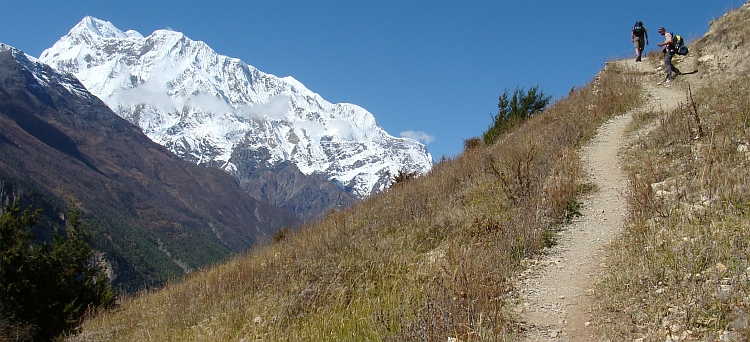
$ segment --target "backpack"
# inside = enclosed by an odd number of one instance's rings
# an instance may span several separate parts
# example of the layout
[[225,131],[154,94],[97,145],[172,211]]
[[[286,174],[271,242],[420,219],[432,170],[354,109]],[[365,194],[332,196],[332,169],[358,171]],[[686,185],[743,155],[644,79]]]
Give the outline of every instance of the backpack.
[[687,55],[689,51],[688,52],[688,48],[684,45],[684,41],[682,37],[680,35],[676,35],[672,33],[673,50],[676,54],[681,55]]
[[632,31],[635,36],[642,37],[645,32],[645,29],[642,22],[638,21],[637,21],[634,26],[632,30]]

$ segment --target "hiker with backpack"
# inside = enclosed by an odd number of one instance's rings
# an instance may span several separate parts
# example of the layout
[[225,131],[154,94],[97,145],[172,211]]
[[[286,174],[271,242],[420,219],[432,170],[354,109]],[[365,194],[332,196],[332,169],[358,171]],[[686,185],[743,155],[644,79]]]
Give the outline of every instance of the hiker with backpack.
[[649,44],[648,39],[648,35],[647,30],[641,21],[636,21],[631,32],[631,40],[634,44],[636,53],[636,62],[640,62],[645,46]]
[[672,59],[677,50],[675,46],[675,41],[673,33],[666,32],[664,27],[660,27],[658,30],[659,34],[664,36],[665,38],[664,42],[656,44],[660,47],[663,47],[665,69],[666,75],[664,81],[657,83],[659,84],[668,83],[672,81],[676,75],[680,75],[681,73],[672,63]]

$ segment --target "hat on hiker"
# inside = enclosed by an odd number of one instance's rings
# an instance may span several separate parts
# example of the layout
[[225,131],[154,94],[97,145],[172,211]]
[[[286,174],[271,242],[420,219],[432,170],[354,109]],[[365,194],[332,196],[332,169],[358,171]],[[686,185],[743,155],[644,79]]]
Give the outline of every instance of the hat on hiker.
[[659,33],[662,33],[666,31],[664,27],[660,27],[658,30]]

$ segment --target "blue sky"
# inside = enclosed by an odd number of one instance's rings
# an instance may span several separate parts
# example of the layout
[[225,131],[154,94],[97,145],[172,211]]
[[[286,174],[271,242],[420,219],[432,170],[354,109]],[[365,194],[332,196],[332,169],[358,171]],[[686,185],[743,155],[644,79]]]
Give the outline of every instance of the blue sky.
[[319,0],[209,1],[107,0],[83,1],[1,0],[0,5],[0,41],[37,57],[87,15],[111,22],[122,31],[133,29],[146,36],[155,30],[167,28],[182,32],[194,40],[202,40],[220,54],[238,58],[263,71],[280,77],[292,76],[328,101],[354,103],[370,111],[382,127],[395,137],[410,131],[420,135],[435,159],[460,154],[464,139],[482,135],[497,109],[497,100],[506,88],[539,86],[542,91],[556,98],[566,95],[571,88],[587,84],[608,60],[631,57],[630,29],[636,20],[642,20],[651,33],[649,51],[662,39],[655,31],[660,25],[692,41],[706,33],[710,21],[743,4],[745,0],[670,0],[656,1],[528,0],[524,1],[444,0]]

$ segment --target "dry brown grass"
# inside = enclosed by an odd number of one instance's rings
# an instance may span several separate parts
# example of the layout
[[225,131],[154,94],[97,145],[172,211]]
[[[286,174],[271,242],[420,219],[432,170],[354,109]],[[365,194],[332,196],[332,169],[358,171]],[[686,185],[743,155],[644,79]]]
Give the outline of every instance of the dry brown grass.
[[[665,114],[659,122],[659,127],[649,135],[631,166],[630,223],[614,254],[615,272],[609,274],[602,289],[607,297],[607,309],[622,322],[633,322],[622,326],[613,326],[613,334],[618,339],[678,337],[684,339],[712,341],[722,335],[735,335],[744,341],[750,337],[747,323],[750,319],[750,285],[748,281],[750,258],[750,188],[748,119],[750,115],[750,101],[735,99],[750,98],[750,77],[702,90],[697,97],[697,107],[689,105]],[[706,134],[701,136],[694,116],[696,107]]]
[[[640,122],[644,125],[653,124],[657,127],[630,148],[628,153],[631,187],[629,198],[630,220],[622,239],[616,245],[612,254],[612,270],[599,288],[602,306],[602,321],[607,323],[612,340],[632,341],[639,338],[645,341],[750,341],[750,181],[750,78],[746,75],[712,73],[708,73],[698,84],[701,88],[687,91],[684,104],[674,111],[646,113]],[[749,10],[740,10],[727,15],[712,26],[713,33],[699,42],[702,51],[715,51],[715,44],[723,46],[729,41],[750,38]],[[745,54],[750,50],[744,48],[739,54]]]
[[343,212],[332,212],[318,223],[298,230],[222,265],[197,272],[160,290],[144,292],[125,299],[118,310],[101,313],[84,323],[79,340],[209,341],[294,340],[444,340],[451,336],[464,340],[512,340],[515,336],[513,320],[505,304],[509,278],[519,270],[519,261],[549,244],[552,234],[577,208],[576,199],[582,188],[579,160],[574,150],[589,138],[604,120],[638,105],[639,82],[627,72],[609,65],[595,80],[508,133],[491,147],[473,146],[458,157],[438,163],[429,174],[403,182],[387,192],[372,197]]

